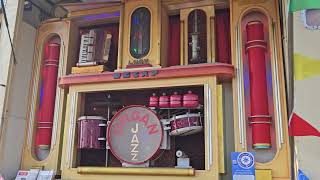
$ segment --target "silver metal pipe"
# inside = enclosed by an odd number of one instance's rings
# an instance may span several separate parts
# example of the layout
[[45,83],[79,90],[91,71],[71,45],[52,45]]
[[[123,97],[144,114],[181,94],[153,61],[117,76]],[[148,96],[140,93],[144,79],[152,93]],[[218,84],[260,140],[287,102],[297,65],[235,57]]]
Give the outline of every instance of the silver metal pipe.
[[204,87],[204,92],[207,96],[206,97],[205,108],[206,106],[205,113],[206,113],[208,118],[206,120],[206,126],[205,126],[207,130],[208,136],[207,141],[208,147],[207,145],[208,156],[208,160],[207,169],[209,170],[211,167],[213,163],[213,158],[212,151],[213,153],[212,146],[212,117],[211,113],[212,105],[211,106],[212,101],[211,96],[211,92],[210,88],[208,84],[205,84]]
[[[51,141],[51,145],[50,149],[53,150],[56,143],[56,140],[58,135],[57,133],[58,125],[60,114],[61,100],[60,102],[61,95],[63,90],[61,88],[57,87],[56,90],[55,107],[54,112],[53,125]],[[58,77],[64,76],[63,75],[63,67],[62,69],[64,62],[64,53],[65,47],[63,42],[61,38],[61,45],[63,47],[59,49],[61,49],[60,56],[59,60],[60,58],[58,69]],[[57,77],[57,81],[58,83],[58,79]]]
[[239,134],[239,143],[240,143],[242,148],[244,149],[245,147],[245,123],[244,110],[243,105],[244,107],[243,98],[243,70],[241,56],[241,47],[240,36],[241,32],[240,31],[240,27],[238,23],[236,30],[236,40],[237,48],[236,46],[237,52],[237,85],[238,105],[238,114],[239,118],[238,122]]
[[276,121],[277,127],[277,140],[279,149],[281,149],[284,142],[283,137],[282,112],[280,98],[280,87],[279,83],[278,66],[277,50],[275,42],[276,42],[276,35],[274,22],[272,22],[272,43],[270,44],[273,44],[273,61],[274,59],[273,68],[274,85],[275,101],[275,110],[277,122]]
[[[27,146],[30,151],[32,147],[32,141],[34,129],[35,117],[36,106],[38,94],[38,92],[40,84],[39,82],[40,78],[40,70],[41,66],[42,58],[38,58],[38,59],[35,65],[35,69],[33,81],[32,93],[31,102],[31,106],[29,110],[30,111],[29,116],[28,130],[27,135],[28,135],[27,142]],[[41,53],[44,50],[40,50]]]
[[77,93],[73,92],[75,93],[71,93],[70,98],[71,99],[70,104],[70,116],[69,118],[70,124],[68,132],[67,152],[66,165],[69,168],[71,168],[72,156],[73,149],[74,135],[76,119],[76,115],[75,113],[77,104],[76,101]]

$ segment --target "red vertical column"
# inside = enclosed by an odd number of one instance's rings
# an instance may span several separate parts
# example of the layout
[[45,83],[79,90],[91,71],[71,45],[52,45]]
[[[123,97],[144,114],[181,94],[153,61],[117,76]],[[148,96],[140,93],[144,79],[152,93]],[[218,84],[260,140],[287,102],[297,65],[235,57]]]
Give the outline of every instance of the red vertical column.
[[271,147],[270,127],[271,123],[271,118],[269,114],[268,103],[267,81],[266,74],[266,60],[265,56],[266,50],[266,43],[264,39],[264,26],[262,22],[258,21],[252,21],[247,24],[246,29],[247,37],[246,48],[246,52],[248,60],[249,69],[250,89],[250,96],[251,114],[249,117],[249,122],[252,127],[252,136],[253,148],[258,149],[266,149]]
[[47,43],[44,54],[44,62],[42,66],[41,74],[41,78],[42,82],[41,83],[40,98],[39,107],[37,115],[37,123],[36,138],[35,143],[37,150],[49,150],[51,142],[52,130],[53,121],[54,115],[55,102],[58,70],[60,51],[60,45],[55,43]]

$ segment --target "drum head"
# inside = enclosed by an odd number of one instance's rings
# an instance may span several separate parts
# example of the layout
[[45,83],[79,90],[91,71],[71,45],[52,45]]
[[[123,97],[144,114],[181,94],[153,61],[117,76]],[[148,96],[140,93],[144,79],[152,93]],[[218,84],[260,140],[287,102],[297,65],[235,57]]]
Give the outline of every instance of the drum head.
[[154,157],[155,154],[159,151],[162,140],[163,134],[162,125],[159,119],[155,113],[150,109],[146,107],[142,106],[128,106],[119,111],[112,119],[108,127],[108,142],[111,151],[116,158],[123,162],[130,164],[142,164]]

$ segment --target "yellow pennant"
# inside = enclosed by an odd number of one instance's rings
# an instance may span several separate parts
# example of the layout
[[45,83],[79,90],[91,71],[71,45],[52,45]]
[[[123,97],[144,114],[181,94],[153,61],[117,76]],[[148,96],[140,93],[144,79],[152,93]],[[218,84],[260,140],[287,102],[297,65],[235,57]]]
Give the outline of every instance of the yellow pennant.
[[296,53],[294,55],[294,76],[295,80],[302,80],[311,77],[316,76],[320,76],[320,59],[317,60],[300,54]]

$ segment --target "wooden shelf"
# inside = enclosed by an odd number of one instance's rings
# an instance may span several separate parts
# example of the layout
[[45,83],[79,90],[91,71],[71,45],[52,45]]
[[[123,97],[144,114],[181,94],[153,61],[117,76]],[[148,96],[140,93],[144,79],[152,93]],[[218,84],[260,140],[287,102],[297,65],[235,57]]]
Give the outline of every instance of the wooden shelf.
[[[232,79],[235,73],[235,69],[233,65],[222,63],[206,63],[204,64],[200,64],[181,66],[175,66],[164,68],[155,68],[151,70],[149,69],[144,70],[142,69],[137,70],[131,69],[127,71],[126,70],[119,72],[107,72],[91,74],[76,74],[64,76],[59,78],[59,87],[63,88],[67,88],[73,85],[92,84],[101,83],[109,83],[122,81],[145,80],[167,79],[172,78],[182,78],[204,76],[216,76],[221,81],[227,81]],[[125,77],[125,73],[126,73],[130,75]]]

